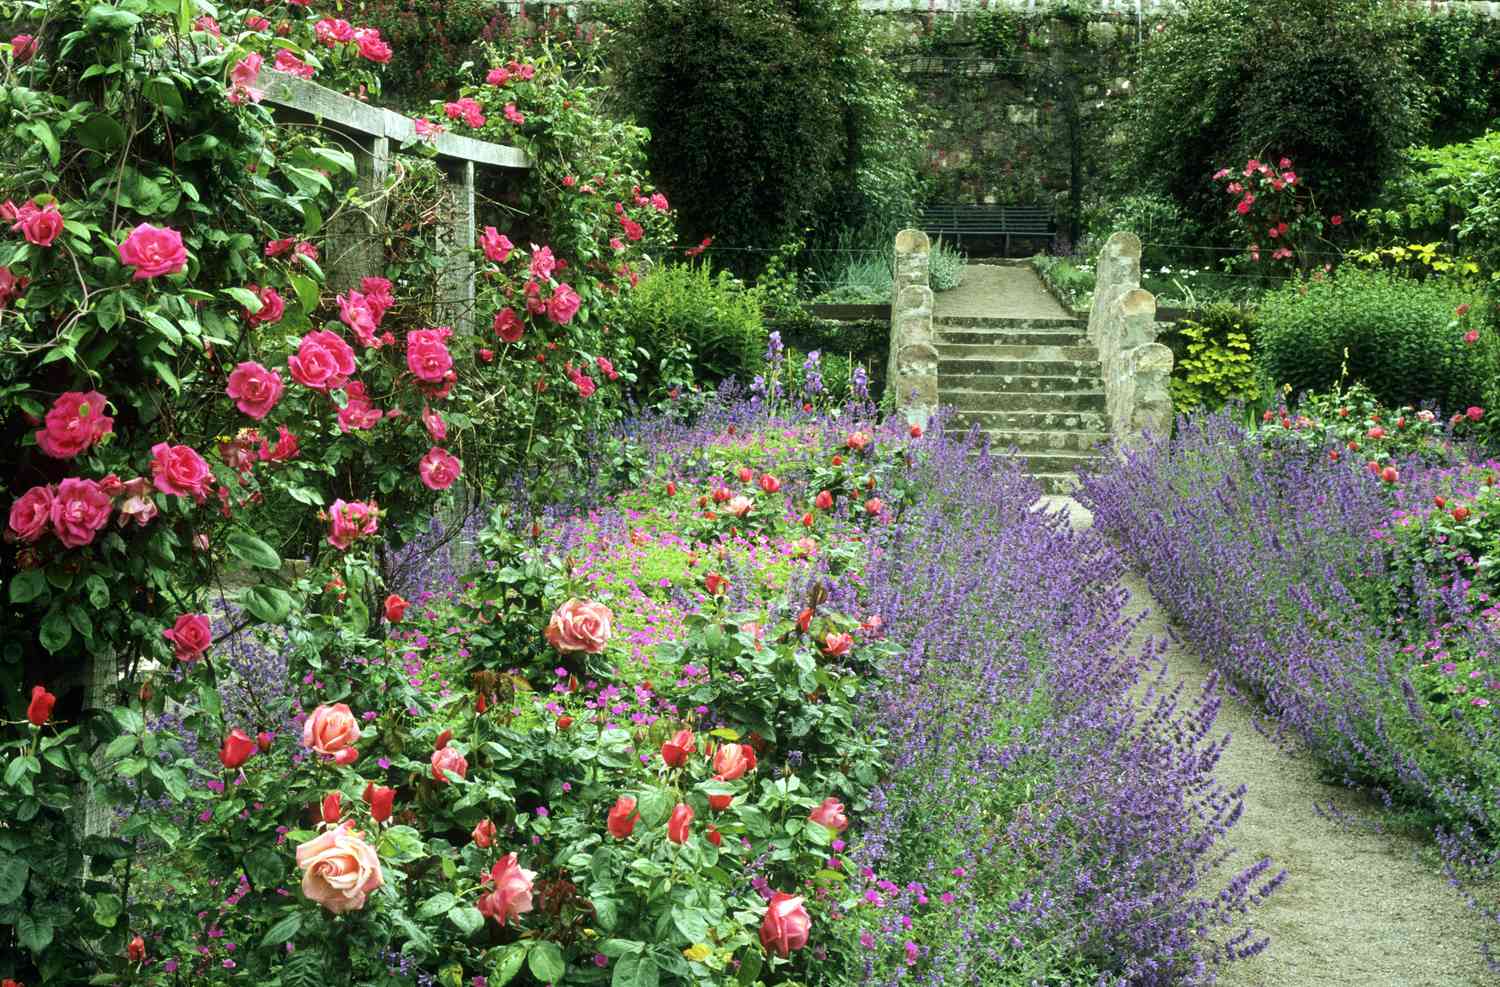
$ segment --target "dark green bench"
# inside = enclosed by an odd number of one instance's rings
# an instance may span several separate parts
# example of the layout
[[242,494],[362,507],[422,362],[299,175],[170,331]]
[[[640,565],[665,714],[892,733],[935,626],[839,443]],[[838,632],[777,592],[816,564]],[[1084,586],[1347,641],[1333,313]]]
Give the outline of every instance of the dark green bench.
[[1011,238],[1051,240],[1057,232],[1052,212],[1047,207],[948,203],[929,205],[921,211],[919,221],[921,229],[930,235],[946,237],[961,245],[963,237],[978,238],[1003,238],[1005,256],[1010,256]]

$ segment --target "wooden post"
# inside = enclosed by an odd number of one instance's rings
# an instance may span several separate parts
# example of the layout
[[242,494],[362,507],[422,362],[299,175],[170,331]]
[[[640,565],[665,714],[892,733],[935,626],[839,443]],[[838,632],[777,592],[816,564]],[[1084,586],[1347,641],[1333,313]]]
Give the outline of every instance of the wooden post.
[[475,173],[473,160],[449,161],[441,162],[445,181],[436,244],[439,253],[443,258],[443,267],[439,276],[437,313],[440,324],[449,325],[458,336],[473,335],[475,328],[474,319],[475,293],[474,280],[475,272],[472,253],[475,242]]
[[358,288],[362,277],[382,275],[384,266],[384,239],[388,205],[383,193],[390,165],[390,140],[384,137],[370,138],[361,135],[342,138],[341,142],[354,157],[357,171],[356,184],[360,201],[347,207],[327,223],[328,261],[325,269],[329,288],[337,294]]

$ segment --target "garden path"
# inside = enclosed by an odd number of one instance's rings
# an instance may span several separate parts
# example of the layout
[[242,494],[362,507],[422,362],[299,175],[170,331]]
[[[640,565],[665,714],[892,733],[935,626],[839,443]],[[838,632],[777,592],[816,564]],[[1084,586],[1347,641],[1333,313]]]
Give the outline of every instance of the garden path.
[[985,318],[1046,319],[1067,319],[1072,317],[1045,288],[1033,270],[1028,266],[985,264],[968,264],[964,270],[964,278],[957,288],[935,294],[934,319]]
[[[1478,936],[1482,923],[1447,884],[1421,841],[1356,825],[1341,824],[1317,807],[1329,805],[1363,822],[1377,819],[1381,810],[1374,801],[1344,787],[1323,782],[1313,759],[1288,752],[1255,728],[1253,706],[1226,693],[1214,733],[1233,737],[1220,762],[1224,782],[1247,785],[1244,814],[1229,836],[1236,851],[1224,876],[1266,855],[1289,873],[1286,882],[1251,914],[1258,931],[1271,937],[1271,947],[1251,960],[1229,964],[1218,981],[1228,987],[1457,987],[1494,983],[1479,953]],[[1122,581],[1132,597],[1127,614],[1149,613],[1136,629],[1132,644],[1138,647],[1149,638],[1166,639],[1168,689],[1180,683],[1188,696],[1201,692],[1212,667],[1180,641],[1141,576],[1131,572]],[[1070,497],[1048,496],[1039,501],[1047,511],[1066,511],[1074,528],[1087,528],[1093,521],[1088,511]]]

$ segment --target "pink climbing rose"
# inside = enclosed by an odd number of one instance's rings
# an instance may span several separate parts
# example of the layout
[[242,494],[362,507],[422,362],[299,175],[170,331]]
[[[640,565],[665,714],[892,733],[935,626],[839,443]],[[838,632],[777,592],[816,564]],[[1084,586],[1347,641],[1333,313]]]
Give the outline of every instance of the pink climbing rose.
[[229,375],[226,393],[234,401],[239,410],[254,419],[261,420],[275,407],[283,393],[283,383],[279,373],[251,360],[239,363]]
[[378,509],[373,502],[348,502],[337,498],[329,509],[330,533],[327,540],[331,546],[346,551],[357,539],[375,534],[378,529]]
[[419,476],[424,485],[433,490],[445,490],[451,487],[461,473],[461,463],[459,459],[439,447],[433,446],[419,463]]
[[337,333],[327,330],[308,332],[301,339],[297,352],[288,358],[289,371],[294,380],[311,389],[325,392],[342,388],[356,369],[353,350]]
[[54,459],[68,459],[76,457],[96,444],[113,431],[113,418],[103,414],[108,400],[98,391],[82,392],[68,391],[58,397],[45,416],[44,427],[35,433],[37,444],[43,453]]
[[581,298],[568,283],[560,283],[548,302],[547,308],[548,316],[553,322],[562,325],[570,323],[581,306]]
[[53,531],[64,546],[71,548],[81,547],[91,543],[96,533],[107,525],[112,507],[112,500],[95,480],[71,477],[61,480],[51,503],[50,518]]
[[119,245],[118,252],[123,265],[135,268],[134,280],[143,280],[159,276],[179,273],[186,267],[187,253],[180,233],[170,228],[156,227],[147,223],[142,223],[132,230],[125,240]]
[[408,367],[418,379],[432,383],[441,383],[454,362],[445,342],[449,333],[448,329],[440,327],[435,329],[414,330],[407,333],[406,338]]
[[206,498],[214,481],[208,463],[191,447],[184,445],[170,445],[163,442],[152,446],[153,461],[151,465],[154,485],[159,492],[174,496],[191,496],[201,504]]

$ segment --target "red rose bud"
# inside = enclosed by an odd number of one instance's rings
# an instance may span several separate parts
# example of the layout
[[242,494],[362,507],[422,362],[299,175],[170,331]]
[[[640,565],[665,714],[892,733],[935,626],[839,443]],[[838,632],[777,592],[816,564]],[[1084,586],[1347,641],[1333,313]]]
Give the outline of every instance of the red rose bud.
[[718,595],[724,592],[729,584],[729,580],[723,576],[717,573],[709,573],[705,579],[705,586],[709,593],[713,595]]
[[753,471],[747,467],[741,467],[738,471],[738,477],[741,483],[748,483],[752,482],[754,475]]
[[533,522],[531,526],[530,533],[533,540],[535,540],[539,538],[541,530],[538,522]]
[[434,750],[440,750],[446,747],[449,741],[452,739],[453,733],[451,729],[446,729],[438,735],[435,741]]
[[557,718],[556,723],[558,730],[565,731],[569,729],[574,722],[574,718],[569,715],[562,715]]
[[1386,433],[1383,428],[1377,426],[1370,428],[1367,432],[1367,436],[1368,438],[1377,440],[1384,437]]
[[1338,450],[1330,450],[1329,457],[1331,462],[1338,462],[1340,457]]
[[269,751],[272,745],[275,736],[269,731],[262,731],[257,734],[256,741],[258,748],[263,752]]
[[668,496],[675,496],[677,489],[675,482],[669,481],[666,486],[666,492]]
[[1387,466],[1381,473],[1381,477],[1384,482],[1389,484],[1393,484],[1397,482],[1399,478],[1399,471],[1394,467]]
[[799,615],[797,619],[797,626],[800,632],[807,633],[809,629],[814,613],[813,608],[805,608]]
[[1373,475],[1379,475],[1381,467],[1377,461],[1371,460],[1367,462],[1366,467],[1367,471]]
[[910,426],[909,433],[912,439],[916,439],[921,438],[923,434],[923,430],[921,426],[916,424]]
[[809,402],[805,402],[802,407],[803,413],[811,413],[813,410],[813,405]]
[[496,827],[490,819],[484,818],[474,828],[471,834],[474,844],[482,848],[489,848],[492,844],[496,835]]
[[716,503],[722,503],[726,502],[732,498],[731,492],[725,487],[722,486],[715,489],[712,494],[713,501]]
[[151,684],[147,681],[142,683],[138,695],[141,702],[146,703],[150,702],[154,694]]
[[674,843],[680,845],[686,842],[690,834],[691,824],[695,814],[693,809],[685,803],[679,803],[674,809],[669,820],[667,829],[668,839]]
[[709,842],[717,848],[722,845],[722,837],[714,825],[710,824],[707,828],[707,838]]
[[881,499],[877,498],[872,498],[867,500],[864,506],[866,513],[872,516],[877,516],[882,513],[884,505]]
[[342,816],[341,797],[341,791],[331,791],[324,796],[321,803],[321,815],[323,822],[331,825],[337,823]]
[[689,754],[696,751],[696,744],[695,737],[692,731],[688,729],[681,729],[672,738],[662,744],[661,755],[664,762],[667,766],[674,769],[683,767],[686,763]]
[[774,494],[780,491],[782,485],[780,480],[771,474],[763,474],[760,478],[759,485],[764,492],[768,494]]
[[40,685],[35,685],[33,689],[27,711],[27,718],[35,727],[40,727],[46,724],[50,718],[54,709],[57,697]]
[[227,769],[233,770],[242,766],[256,750],[257,744],[242,729],[234,728],[224,740],[219,753],[221,764]]
[[1263,423],[1270,423],[1274,418],[1273,411],[1267,410],[1263,412],[1262,419]]
[[476,712],[482,715],[487,711],[488,705],[488,701],[486,695],[481,692],[476,697]]
[[1468,519],[1470,512],[1466,507],[1460,506],[1452,510],[1452,516],[1455,521],[1461,523]]
[[369,805],[372,818],[376,823],[386,822],[392,815],[396,791],[393,787],[379,786],[369,783],[365,788],[364,799]]
[[410,602],[396,594],[389,594],[385,600],[384,605],[384,610],[387,621],[394,623],[401,622]]
[[1446,501],[1444,497],[1440,495],[1434,497],[1434,504],[1437,508],[1442,509],[1446,507]]
[[815,507],[821,510],[830,510],[833,504],[833,498],[830,491],[824,490],[819,492],[814,501]]
[[640,817],[636,809],[636,800],[629,796],[621,796],[610,810],[607,819],[607,828],[609,833],[617,839],[624,839],[630,836]]
[[733,796],[728,794],[720,795],[708,795],[708,801],[710,808],[714,811],[723,811],[729,808],[733,800]]
[[843,456],[835,454],[832,458],[831,462],[834,467],[839,467],[843,465]]
[[136,934],[129,942],[127,948],[127,955],[129,962],[138,964],[144,962],[146,958],[146,947],[142,936]]
[[814,524],[814,518],[813,513],[809,512],[804,514],[801,520],[801,524],[806,527],[812,527]]

